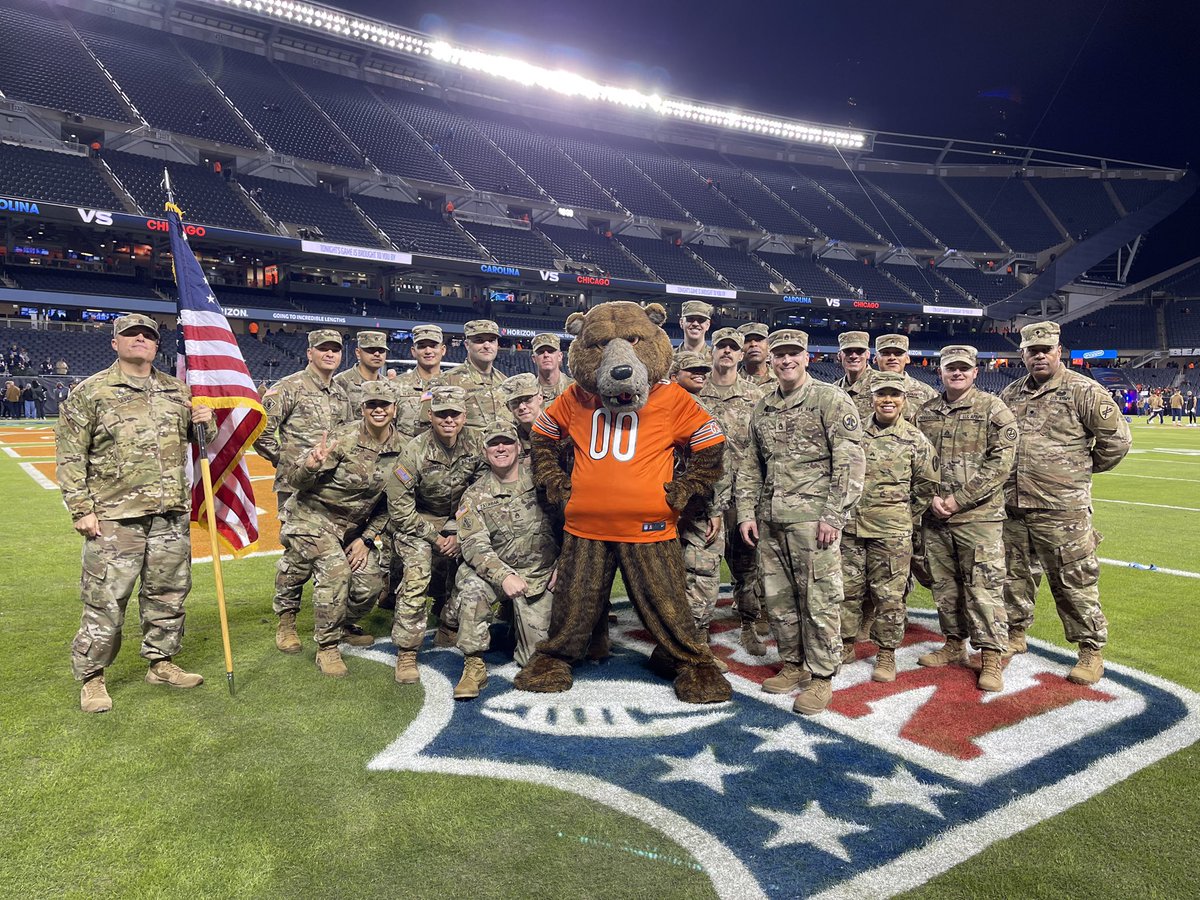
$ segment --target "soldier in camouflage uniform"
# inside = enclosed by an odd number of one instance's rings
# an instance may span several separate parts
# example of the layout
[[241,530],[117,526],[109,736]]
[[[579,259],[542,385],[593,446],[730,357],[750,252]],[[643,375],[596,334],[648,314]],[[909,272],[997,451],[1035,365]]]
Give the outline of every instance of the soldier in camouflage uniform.
[[730,499],[723,507],[723,552],[731,573],[733,600],[741,621],[740,644],[752,656],[763,656],[767,652],[756,624],[767,619],[761,603],[761,587],[754,551],[743,542],[738,533],[736,508],[732,502],[733,481],[748,446],[751,414],[766,392],[739,374],[739,365],[742,361],[744,338],[738,330],[723,327],[713,335],[713,371],[698,394],[699,401],[717,420],[726,436],[725,482],[729,483]]
[[524,666],[538,643],[547,637],[553,598],[548,586],[559,550],[559,535],[554,525],[558,516],[536,489],[527,463],[520,458],[514,427],[509,423],[492,423],[482,434],[489,471],[464,492],[456,517],[464,565],[459,566],[455,584],[455,604],[460,616],[457,646],[465,654],[464,672],[454,692],[455,700],[476,697],[486,684],[486,669],[481,655],[489,649],[494,606],[502,599],[512,603],[516,645],[514,659],[519,666]]
[[551,333],[539,333],[533,338],[531,356],[535,365],[537,381],[544,405],[548,405],[570,386],[575,381],[560,370],[563,357],[559,335]]
[[941,649],[921,656],[917,662],[925,667],[967,662],[966,637],[981,653],[978,685],[982,691],[1002,690],[1001,654],[1007,645],[1007,623],[1002,594],[1005,575],[1002,533],[1004,517],[1003,486],[1011,474],[1019,433],[1014,416],[998,398],[973,387],[978,374],[976,348],[964,345],[951,345],[941,349],[940,372],[946,391],[923,406],[915,422],[937,451],[940,462],[941,484],[924,519],[924,541],[941,628],[947,642]]
[[757,547],[763,594],[783,665],[779,673],[763,682],[763,691],[783,693],[807,685],[794,704],[794,711],[812,715],[826,708],[832,697],[831,680],[841,660],[840,607],[843,599],[839,539],[849,513],[861,496],[865,464],[861,443],[862,432],[856,410],[844,392],[808,376],[807,333],[787,328],[773,332],[768,340],[777,381],[775,389],[756,405],[751,421],[749,445],[736,474],[735,495],[740,534],[747,543]]
[[[291,470],[324,434],[352,419],[344,386],[332,379],[342,360],[342,336],[334,329],[317,329],[308,334],[307,368],[281,379],[263,395],[263,404],[267,414],[267,424],[254,444],[256,451],[275,466],[276,472],[273,483],[280,522],[286,522],[287,503],[293,490],[289,482]],[[274,611],[278,618],[276,638],[276,648],[286,653],[300,653],[301,644],[294,624],[301,605],[302,587],[277,572]],[[286,544],[287,537],[281,530],[281,543]]]
[[683,340],[675,352],[676,364],[680,353],[691,352],[707,358],[711,357],[711,349],[705,342],[705,337],[710,327],[713,308],[710,304],[696,300],[683,302],[679,326],[683,332]]
[[760,323],[745,323],[736,330],[743,336],[743,349],[742,376],[755,385],[770,390],[775,377],[769,362],[768,339],[769,329],[767,325]]
[[1079,661],[1068,676],[1073,683],[1095,684],[1103,674],[1102,650],[1107,640],[1107,622],[1101,608],[1098,585],[1099,567],[1095,549],[1100,537],[1092,528],[1091,481],[1092,474],[1112,470],[1131,448],[1131,431],[1114,400],[1100,384],[1063,366],[1058,323],[1039,321],[1021,329],[1021,353],[1029,373],[1006,386],[999,396],[1022,426],[1013,473],[1004,489],[1008,518],[1004,525],[1008,579],[1005,589],[1005,604],[1009,620],[1009,654],[1026,651],[1026,631],[1033,621],[1036,586],[1029,555],[1035,554],[1047,576],[1067,641],[1079,645]]
[[415,368],[398,375],[392,383],[397,395],[396,427],[410,440],[428,431],[430,424],[426,396],[432,388],[445,383],[440,364],[446,353],[443,331],[438,325],[427,324],[414,327],[412,331],[413,343],[411,354],[417,364]]
[[464,332],[466,340],[467,360],[447,376],[446,383],[464,388],[467,399],[467,431],[477,436],[484,426],[493,421],[513,421],[498,387],[507,377],[493,365],[499,346],[499,326],[492,320],[471,320],[464,325]]
[[536,376],[531,373],[523,373],[507,378],[501,385],[501,392],[504,398],[506,407],[513,417],[522,455],[528,457],[531,446],[531,427],[545,404],[541,387]]
[[419,682],[416,660],[428,620],[427,599],[432,594],[439,625],[435,646],[452,646],[456,643],[457,611],[447,602],[461,555],[454,516],[465,489],[487,469],[478,439],[464,431],[468,401],[464,390],[456,385],[433,388],[430,402],[431,430],[407,444],[387,483],[388,507],[396,554],[403,559],[404,573],[396,592],[392,639],[398,649],[395,677],[399,684]]
[[185,469],[194,425],[203,427],[209,440],[216,438],[212,408],[192,403],[188,386],[153,367],[159,344],[159,329],[154,319],[133,313],[116,319],[112,345],[118,357],[112,366],[77,385],[62,403],[56,429],[57,478],[75,530],[83,536],[81,592],[84,606],[80,628],[72,644],[72,675],[82,683],[81,709],[86,712],[105,712],[112,708],[103,673],[119,652],[125,612],[135,583],[140,577],[139,612],[143,637],[140,654],[151,663],[145,681],[185,688],[202,684],[202,676],[185,672],[171,661],[179,651],[184,629],[184,603],[191,586],[190,533],[191,485]]
[[843,376],[836,380],[833,384],[847,392],[856,406],[861,420],[866,421],[874,413],[870,388],[871,378],[874,373],[870,366],[870,338],[868,332],[850,331],[838,335],[839,351],[836,357],[844,372]]
[[863,494],[841,537],[842,569],[845,596],[841,613],[843,663],[851,662],[865,602],[869,596],[876,615],[870,636],[880,647],[872,678],[878,682],[891,682],[896,678],[895,652],[903,639],[906,615],[905,599],[912,544],[911,536],[931,502],[939,480],[937,455],[923,433],[904,418],[906,384],[902,375],[892,372],[877,372],[872,378],[873,415],[864,424],[862,441],[866,462]]
[[334,376],[334,381],[342,386],[346,394],[349,420],[347,424],[357,424],[357,416],[362,407],[363,397],[362,387],[366,383],[379,380],[386,381],[382,374],[388,352],[387,337],[385,333],[380,331],[361,331],[356,336],[356,365]]

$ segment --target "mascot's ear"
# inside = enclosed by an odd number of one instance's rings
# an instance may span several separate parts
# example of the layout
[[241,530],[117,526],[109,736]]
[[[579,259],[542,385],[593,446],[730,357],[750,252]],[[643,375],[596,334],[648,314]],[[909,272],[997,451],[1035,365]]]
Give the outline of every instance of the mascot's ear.
[[642,305],[652,323],[657,326],[661,326],[666,321],[667,316],[665,308],[660,303],[651,303]]
[[574,312],[567,319],[565,325],[565,331],[570,334],[578,337],[582,332],[584,325],[585,313]]

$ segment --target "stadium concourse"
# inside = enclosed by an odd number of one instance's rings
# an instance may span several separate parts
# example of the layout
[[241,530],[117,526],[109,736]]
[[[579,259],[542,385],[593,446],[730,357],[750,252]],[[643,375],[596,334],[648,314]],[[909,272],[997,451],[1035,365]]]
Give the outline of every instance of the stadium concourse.
[[[22,896],[455,895],[508,896],[887,896],[911,889],[957,896],[1193,896],[1200,687],[1191,652],[1200,620],[1191,601],[1199,574],[1189,539],[1200,524],[1200,433],[1140,421],[1150,396],[1200,394],[1200,249],[1147,279],[1130,279],[1146,236],[1196,194],[1193,171],[1028,147],[839,127],[595,83],[321,5],[272,0],[6,0],[0,9],[0,378],[19,392],[0,427],[0,493],[10,514],[0,586],[13,652],[3,654],[7,822],[0,882]],[[451,364],[465,361],[464,324],[485,317],[500,325],[499,371],[530,372],[533,335],[564,332],[566,316],[617,299],[664,303],[675,344],[685,301],[712,304],[709,332],[753,322],[807,332],[814,378],[839,379],[838,335],[851,331],[909,336],[909,374],[938,389],[938,350],[951,343],[979,349],[979,387],[996,394],[1022,374],[1018,330],[1034,319],[1060,323],[1066,362],[1104,385],[1130,411],[1135,448],[1119,468],[1094,479],[1104,604],[1113,635],[1101,684],[1063,686],[1074,657],[1044,588],[1027,653],[1005,670],[1006,691],[984,703],[966,669],[918,670],[915,658],[941,641],[928,592],[916,588],[895,689],[872,684],[863,646],[837,676],[831,711],[803,722],[759,687],[779,660],[745,655],[726,592],[711,626],[714,649],[730,668],[734,704],[687,710],[645,666],[647,636],[616,594],[613,661],[580,668],[574,691],[539,701],[510,688],[516,669],[495,653],[492,686],[472,705],[450,699],[461,658],[448,649],[426,655],[422,688],[398,692],[387,672],[396,651],[384,638],[350,658],[351,680],[323,679],[274,650],[268,612],[280,543],[271,465],[252,452],[246,459],[261,523],[257,554],[225,568],[240,697],[208,689],[168,698],[136,683],[130,646],[112,670],[127,683],[118,716],[66,720],[64,659],[78,610],[79,555],[56,485],[52,422],[27,420],[21,390],[38,385],[47,419],[77,381],[112,364],[111,321],[138,312],[160,324],[159,368],[173,372],[179,343],[163,171],[186,220],[186,234],[261,390],[303,367],[311,330],[386,332],[389,368],[410,366],[414,327],[440,324]],[[194,528],[195,583],[182,659],[207,674],[222,668],[208,536]],[[391,620],[375,611],[363,626],[382,636]]]

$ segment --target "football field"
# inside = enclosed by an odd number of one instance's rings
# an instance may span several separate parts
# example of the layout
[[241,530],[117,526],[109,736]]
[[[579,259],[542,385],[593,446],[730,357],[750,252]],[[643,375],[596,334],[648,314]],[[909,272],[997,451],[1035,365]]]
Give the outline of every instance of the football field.
[[[484,695],[469,705],[446,702],[445,689],[462,668],[456,651],[423,652],[423,685],[396,686],[390,669],[389,614],[377,610],[362,624],[381,639],[374,650],[348,657],[349,679],[324,678],[316,671],[311,640],[298,657],[276,651],[271,601],[279,538],[268,464],[249,457],[263,534],[259,556],[223,564],[238,692],[227,693],[208,539],[193,528],[194,580],[180,665],[207,678],[199,690],[179,691],[144,684],[135,601],[130,604],[123,649],[107,678],[115,709],[103,716],[81,714],[68,662],[79,613],[80,547],[54,482],[53,431],[40,423],[0,425],[0,501],[5,523],[0,574],[0,804],[0,897],[546,897],[869,896],[903,893],[933,897],[1200,897],[1200,753],[1185,735],[1197,733],[1195,691],[1200,691],[1200,429],[1149,426],[1134,418],[1134,449],[1118,469],[1095,479],[1095,512],[1112,673],[1090,693],[1058,697],[1069,656],[1052,600],[1043,586],[1033,630],[1039,650],[1009,668],[1013,696],[985,705],[962,686],[970,673],[921,687],[931,707],[952,695],[978,727],[963,733],[911,706],[894,742],[878,737],[890,725],[881,710],[900,696],[868,695],[869,651],[834,686],[863,700],[804,721],[753,691],[767,669],[736,650],[736,630],[714,627],[714,640],[740,680],[732,705],[685,709],[640,668],[640,632],[619,600],[618,654],[605,665],[581,664],[571,706],[521,700],[499,655]],[[873,785],[870,798],[842,808],[856,779]],[[869,769],[909,788],[888,800]],[[931,617],[914,615],[913,647],[930,635]],[[918,589],[911,606],[929,607],[929,595]],[[312,625],[307,593],[300,634]]]

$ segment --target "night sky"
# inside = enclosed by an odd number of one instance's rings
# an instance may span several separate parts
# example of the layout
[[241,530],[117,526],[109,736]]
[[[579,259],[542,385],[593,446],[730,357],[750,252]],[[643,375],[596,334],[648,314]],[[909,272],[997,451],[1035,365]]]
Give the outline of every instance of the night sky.
[[[1002,142],[1175,167],[1200,167],[1199,79],[1192,58],[1200,38],[1200,5],[1122,0],[1032,0],[936,2],[829,4],[769,2],[690,3],[617,0],[586,4],[554,0],[523,0],[517,4],[478,0],[402,3],[375,0],[342,0],[333,4],[470,46],[564,68],[605,81],[798,118],[875,130]],[[1200,253],[1200,200],[1195,199],[1151,233],[1130,276],[1136,281]]]

